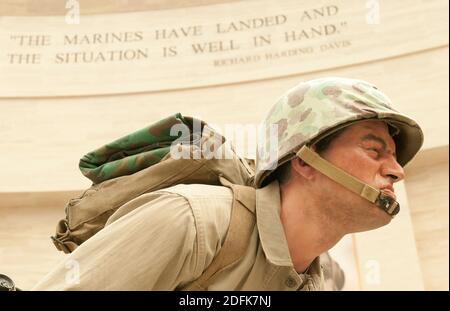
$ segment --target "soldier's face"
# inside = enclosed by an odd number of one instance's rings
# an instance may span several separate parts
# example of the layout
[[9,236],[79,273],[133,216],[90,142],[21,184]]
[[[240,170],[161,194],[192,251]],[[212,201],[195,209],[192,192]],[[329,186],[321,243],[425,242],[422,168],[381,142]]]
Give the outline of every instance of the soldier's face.
[[[395,151],[395,143],[389,133],[387,124],[381,121],[375,121],[371,120],[358,123],[350,126],[331,142],[329,147],[320,155],[331,163],[364,182],[378,189],[382,189],[395,198],[393,184],[404,178],[404,171],[396,160]],[[345,226],[348,232],[356,232],[374,229],[384,225],[390,222],[391,217],[377,206],[331,180],[318,172],[317,181],[322,195],[329,210],[328,212]]]

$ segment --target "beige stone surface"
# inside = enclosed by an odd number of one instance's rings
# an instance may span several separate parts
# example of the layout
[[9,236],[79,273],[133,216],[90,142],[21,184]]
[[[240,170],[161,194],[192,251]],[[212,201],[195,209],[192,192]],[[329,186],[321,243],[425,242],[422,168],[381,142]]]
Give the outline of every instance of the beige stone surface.
[[449,290],[449,276],[449,185],[448,146],[428,150],[421,155],[414,164],[410,166],[407,172],[408,176],[406,187],[407,192],[410,203],[412,223],[414,228],[414,234],[415,238],[426,290]]
[[[164,10],[178,8],[186,8],[196,6],[208,5],[222,3],[229,3],[238,1],[240,0],[150,0],[102,0],[88,1],[82,0],[77,2],[79,2],[82,13],[90,15],[95,14],[116,13],[133,12],[153,10]],[[70,1],[52,0],[42,0],[38,1],[32,0],[3,0],[0,4],[0,16],[4,15],[13,16],[36,16],[63,15],[68,11],[65,7],[65,3]]]
[[64,217],[64,207],[69,198],[77,196],[80,192],[54,192],[50,193],[0,193],[0,273],[5,274],[12,278],[18,287],[25,290],[29,289],[35,284],[63,258],[64,254],[56,250],[50,238],[53,234],[58,220]]
[[79,15],[79,20],[71,15],[34,18],[0,16],[0,86],[0,97],[71,96],[109,94],[124,94],[209,86],[260,80],[313,72],[375,61],[448,45],[448,28],[440,21],[448,19],[448,2],[411,0],[383,2],[379,7],[371,8],[365,1],[353,0],[319,3],[309,0],[299,5],[297,0],[261,0],[215,4],[185,8],[115,14]]
[[[2,117],[0,124],[0,140],[2,171],[4,178],[0,180],[0,191],[46,191],[82,189],[90,183],[78,172],[78,160],[86,153],[111,141],[175,112],[180,112],[185,115],[193,115],[223,126],[229,123],[258,124],[279,96],[286,90],[300,81],[329,75],[351,77],[363,79],[375,84],[390,96],[396,108],[418,120],[425,132],[424,149],[448,145],[448,92],[448,47],[434,49],[397,58],[351,66],[304,75],[295,75],[280,79],[272,79],[263,81],[187,90],[117,96],[104,96],[61,98],[0,99],[0,110]],[[18,162],[21,168],[17,169]]]

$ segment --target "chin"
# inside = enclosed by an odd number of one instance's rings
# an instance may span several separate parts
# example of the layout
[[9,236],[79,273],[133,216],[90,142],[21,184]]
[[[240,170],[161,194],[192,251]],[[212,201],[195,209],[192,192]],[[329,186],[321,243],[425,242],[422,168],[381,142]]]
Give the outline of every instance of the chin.
[[383,226],[389,224],[391,222],[392,218],[392,216],[391,216],[385,212],[380,209],[380,210],[382,214],[382,220],[383,224],[382,224]]
[[390,223],[393,218],[385,212],[374,204],[370,204],[370,206],[363,206],[368,208],[368,212],[363,215],[359,215],[359,225],[355,228],[354,232],[361,232],[373,230],[384,226]]
[[380,208],[376,206],[374,206],[375,209],[373,214],[371,218],[373,219],[372,226],[373,227],[367,230],[371,230],[379,228],[384,226],[390,223],[392,219],[392,217]]

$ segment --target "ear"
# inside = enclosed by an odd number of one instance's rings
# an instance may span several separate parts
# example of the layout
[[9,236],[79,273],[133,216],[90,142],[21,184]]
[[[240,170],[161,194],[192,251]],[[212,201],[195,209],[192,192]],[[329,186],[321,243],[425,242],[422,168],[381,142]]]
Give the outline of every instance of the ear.
[[308,180],[312,180],[314,177],[317,171],[313,168],[307,164],[301,159],[299,157],[295,157],[295,158],[291,160],[291,166],[294,171],[298,174],[304,178]]

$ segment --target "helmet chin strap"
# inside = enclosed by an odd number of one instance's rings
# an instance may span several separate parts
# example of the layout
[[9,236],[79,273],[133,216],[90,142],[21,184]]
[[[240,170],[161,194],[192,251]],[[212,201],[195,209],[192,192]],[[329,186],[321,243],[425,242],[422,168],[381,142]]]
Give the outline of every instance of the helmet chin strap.
[[387,194],[363,182],[347,173],[341,169],[335,166],[323,158],[307,146],[305,145],[297,152],[297,156],[306,163],[331,179],[336,182],[367,200],[375,204],[392,217],[399,213],[400,209],[399,203]]

